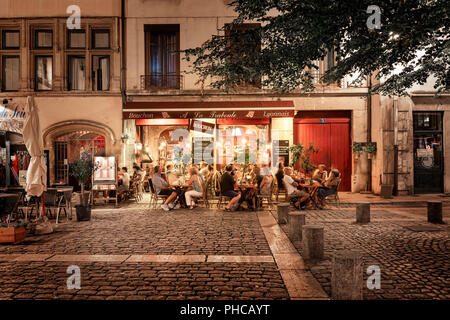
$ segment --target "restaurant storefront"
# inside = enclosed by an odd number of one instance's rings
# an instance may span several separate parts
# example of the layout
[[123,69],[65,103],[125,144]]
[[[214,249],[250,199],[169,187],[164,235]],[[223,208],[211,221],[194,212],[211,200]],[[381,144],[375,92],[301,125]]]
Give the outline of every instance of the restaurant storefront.
[[[123,151],[127,155],[134,155],[133,160],[127,159],[127,163],[135,162],[145,168],[149,163],[161,165],[173,164],[176,170],[184,170],[187,165],[191,163],[197,164],[204,162],[219,170],[229,163],[248,164],[256,164],[262,167],[274,167],[281,156],[288,164],[288,155],[284,146],[281,153],[271,147],[274,136],[277,140],[281,132],[286,131],[285,120],[287,120],[292,130],[292,120],[294,116],[294,106],[292,101],[235,101],[231,102],[129,102],[124,109],[124,120],[129,121],[134,121],[136,135],[134,144],[128,144],[127,148],[135,148],[130,152]],[[288,138],[287,144],[291,143]]]

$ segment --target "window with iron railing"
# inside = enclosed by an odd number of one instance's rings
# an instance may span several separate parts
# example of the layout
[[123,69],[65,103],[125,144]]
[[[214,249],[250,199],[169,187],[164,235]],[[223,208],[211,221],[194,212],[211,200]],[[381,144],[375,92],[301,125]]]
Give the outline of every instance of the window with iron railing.
[[180,89],[180,86],[182,78],[180,74],[180,56],[179,52],[180,44],[180,38],[179,25],[145,25],[145,48],[146,74],[141,77],[142,85],[145,90],[156,89]]

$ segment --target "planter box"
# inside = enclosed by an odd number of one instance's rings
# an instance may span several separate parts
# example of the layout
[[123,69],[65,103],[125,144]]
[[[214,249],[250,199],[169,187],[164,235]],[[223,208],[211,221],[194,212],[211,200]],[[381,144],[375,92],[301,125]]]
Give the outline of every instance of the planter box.
[[26,231],[24,226],[22,226],[18,228],[0,228],[0,243],[11,243],[15,244],[24,241],[26,237]]

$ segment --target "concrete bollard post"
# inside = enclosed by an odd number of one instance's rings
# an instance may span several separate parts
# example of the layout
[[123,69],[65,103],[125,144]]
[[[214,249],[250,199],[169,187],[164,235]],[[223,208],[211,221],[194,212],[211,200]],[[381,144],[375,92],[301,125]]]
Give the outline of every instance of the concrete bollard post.
[[370,203],[361,203],[357,205],[356,210],[356,222],[359,223],[369,223],[370,221]]
[[302,228],[305,224],[306,218],[306,214],[297,212],[294,211],[289,213],[288,235],[291,241],[301,241],[302,239]]
[[428,202],[427,203],[427,210],[428,222],[433,223],[437,223],[441,224],[443,223],[442,210],[442,202],[436,201],[430,201]]
[[363,300],[363,287],[364,283],[363,276],[363,265],[362,256],[360,253],[351,251],[344,251],[334,256],[332,260],[331,289],[331,298],[337,300]]
[[307,259],[323,259],[324,253],[324,231],[323,227],[319,226],[311,225],[304,225],[302,228],[302,246],[304,257]]
[[281,203],[277,205],[278,223],[281,224],[286,224],[288,221],[288,216],[290,208],[290,204],[288,203]]

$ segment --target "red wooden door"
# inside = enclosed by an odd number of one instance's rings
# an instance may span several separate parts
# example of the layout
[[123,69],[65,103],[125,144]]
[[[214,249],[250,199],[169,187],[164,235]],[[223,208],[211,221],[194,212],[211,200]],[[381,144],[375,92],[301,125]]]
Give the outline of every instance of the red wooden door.
[[351,191],[351,160],[350,137],[350,120],[343,118],[328,118],[324,119],[312,118],[304,118],[302,119],[295,119],[294,130],[294,143],[301,143],[307,148],[312,144],[314,147],[319,148],[319,152],[313,156],[314,164],[318,165],[322,163],[326,165],[328,170],[336,168],[342,173],[340,191]]

